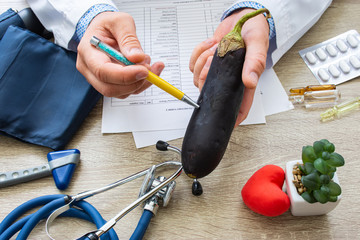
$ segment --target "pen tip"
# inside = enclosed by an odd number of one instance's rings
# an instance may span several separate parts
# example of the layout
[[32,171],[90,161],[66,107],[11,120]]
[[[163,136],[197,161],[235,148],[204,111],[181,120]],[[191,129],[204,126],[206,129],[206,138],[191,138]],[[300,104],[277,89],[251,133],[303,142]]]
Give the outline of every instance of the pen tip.
[[200,107],[198,104],[193,101],[187,103],[192,106],[196,109],[199,109]]
[[184,93],[183,99],[182,97],[182,101],[186,102],[187,103],[197,109],[201,107],[194,101],[186,95]]

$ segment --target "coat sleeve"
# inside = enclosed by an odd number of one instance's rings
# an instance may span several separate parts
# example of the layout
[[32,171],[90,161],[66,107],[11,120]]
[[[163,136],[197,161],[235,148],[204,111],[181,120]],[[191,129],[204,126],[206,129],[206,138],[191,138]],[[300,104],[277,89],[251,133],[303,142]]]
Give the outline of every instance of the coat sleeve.
[[267,67],[271,67],[311,28],[319,19],[332,2],[332,0],[319,0],[315,1],[311,0],[258,0],[254,1],[238,1],[230,8],[245,2],[250,3],[255,2],[260,4],[269,10],[273,18],[275,27],[275,37],[270,39],[269,55]]
[[93,6],[99,4],[106,4],[115,8],[117,8],[111,0],[88,0],[84,1],[70,0],[27,0],[27,2],[46,29],[50,31],[54,34],[55,42],[59,45],[65,48],[69,48],[69,44],[74,36],[77,24],[84,14]]

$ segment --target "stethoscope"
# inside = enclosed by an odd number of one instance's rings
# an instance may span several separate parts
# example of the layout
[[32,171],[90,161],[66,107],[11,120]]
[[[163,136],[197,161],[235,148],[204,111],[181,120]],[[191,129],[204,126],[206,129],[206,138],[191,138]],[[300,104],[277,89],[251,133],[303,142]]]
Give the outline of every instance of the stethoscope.
[[[174,180],[181,175],[183,170],[181,162],[173,161],[168,161],[153,166],[103,187],[93,190],[86,191],[73,196],[59,194],[43,196],[27,201],[13,210],[0,224],[0,240],[9,239],[18,232],[17,239],[26,239],[37,224],[43,219],[47,219],[46,224],[46,232],[50,239],[54,239],[50,233],[50,227],[52,223],[58,216],[62,216],[78,218],[94,223],[98,229],[87,233],[77,239],[86,240],[106,239],[115,240],[119,238],[113,228],[119,220],[138,206],[144,202],[144,210],[137,226],[130,239],[142,239],[151,220],[160,205],[165,206],[167,205],[175,188],[176,183]],[[145,175],[140,191],[139,197],[133,202],[108,221],[104,220],[99,212],[89,203],[83,199],[99,194],[136,179]],[[177,170],[168,178],[161,176],[155,179],[155,173],[157,169],[165,167],[177,167]],[[181,150],[162,141],[158,141],[156,148],[161,151],[165,151],[170,150],[181,155]],[[194,179],[192,191],[194,195],[200,195],[202,192],[202,187],[198,181]],[[21,216],[30,210],[41,206],[39,210],[17,221]]]

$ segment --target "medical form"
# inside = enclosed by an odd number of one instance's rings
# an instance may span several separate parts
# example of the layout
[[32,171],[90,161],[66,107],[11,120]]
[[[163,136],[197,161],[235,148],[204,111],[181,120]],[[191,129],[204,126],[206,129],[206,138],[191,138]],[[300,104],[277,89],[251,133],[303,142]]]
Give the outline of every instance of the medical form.
[[[135,0],[131,1],[115,1],[120,11],[126,12],[133,16],[136,24],[138,37],[142,45],[144,52],[151,56],[152,62],[161,61],[165,63],[165,68],[161,75],[161,77],[185,93],[194,100],[198,99],[199,91],[193,84],[193,77],[188,66],[192,50],[197,44],[212,36],[224,11],[231,5],[233,1],[140,1]],[[185,128],[192,113],[193,109],[155,86],[153,86],[140,94],[131,96],[126,99],[104,98],[102,133],[114,132],[145,131]],[[108,118],[109,113],[114,117]]]

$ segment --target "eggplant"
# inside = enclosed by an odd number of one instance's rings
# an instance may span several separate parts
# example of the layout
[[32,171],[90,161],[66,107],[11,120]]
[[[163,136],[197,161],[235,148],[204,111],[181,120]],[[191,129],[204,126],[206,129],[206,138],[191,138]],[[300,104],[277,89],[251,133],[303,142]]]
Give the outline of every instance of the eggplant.
[[185,173],[192,178],[201,178],[211,173],[217,167],[224,155],[233,130],[234,128],[243,97],[245,87],[242,81],[242,70],[245,59],[246,49],[245,44],[241,36],[241,28],[245,21],[261,13],[266,12],[269,18],[269,13],[267,9],[261,9],[244,15],[238,22],[232,31],[221,40],[215,53],[205,82],[198,99],[198,103],[200,108],[194,109],[191,117],[183,140],[181,160]]

